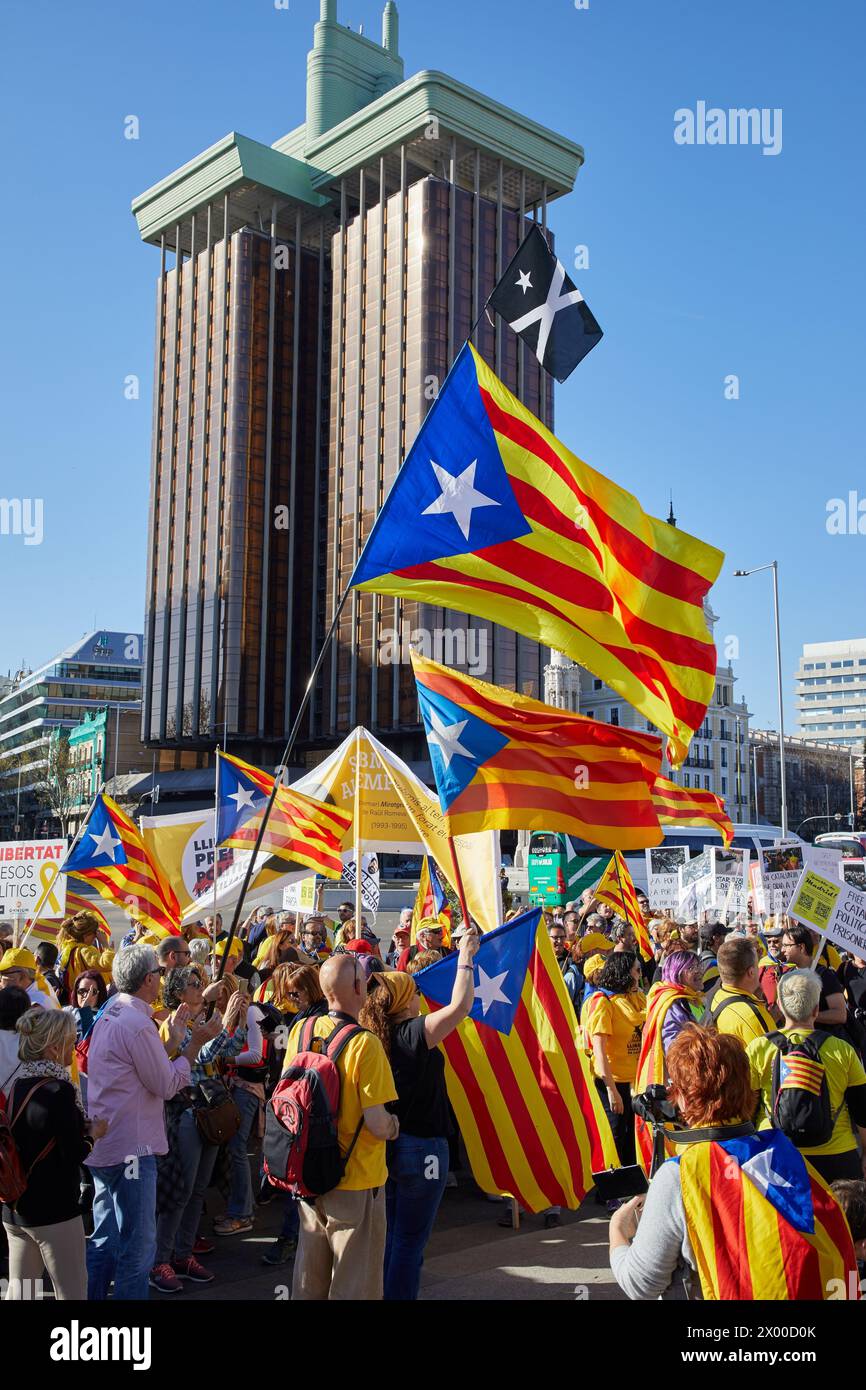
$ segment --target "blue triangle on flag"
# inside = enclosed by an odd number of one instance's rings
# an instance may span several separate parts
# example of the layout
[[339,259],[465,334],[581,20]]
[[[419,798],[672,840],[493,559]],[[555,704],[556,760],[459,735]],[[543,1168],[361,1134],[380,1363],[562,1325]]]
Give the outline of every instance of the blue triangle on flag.
[[101,794],[96,801],[79,840],[61,867],[63,872],[79,872],[128,863],[122,840]]
[[[511,1030],[536,942],[542,908],[533,908],[483,936],[474,961],[475,1000],[468,1016],[506,1035]],[[414,978],[420,992],[426,999],[443,1006],[451,1002],[459,955],[455,953],[417,973]]]
[[267,804],[268,796],[252,780],[224,758],[219,758],[218,806],[216,838],[218,846],[228,839],[252,816],[263,810]]
[[472,781],[481,766],[508,744],[508,738],[497,729],[438,692],[432,690],[416,678],[419,706],[427,737],[432,767],[443,815]]

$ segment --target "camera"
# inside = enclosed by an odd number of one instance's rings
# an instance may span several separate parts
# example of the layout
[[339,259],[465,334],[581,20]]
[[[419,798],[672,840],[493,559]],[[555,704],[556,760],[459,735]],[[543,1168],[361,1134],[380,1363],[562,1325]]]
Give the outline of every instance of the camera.
[[677,1113],[667,1098],[667,1090],[663,1084],[655,1084],[648,1087],[643,1093],[632,1097],[632,1106],[636,1115],[647,1123],[654,1125],[662,1125],[676,1121]]

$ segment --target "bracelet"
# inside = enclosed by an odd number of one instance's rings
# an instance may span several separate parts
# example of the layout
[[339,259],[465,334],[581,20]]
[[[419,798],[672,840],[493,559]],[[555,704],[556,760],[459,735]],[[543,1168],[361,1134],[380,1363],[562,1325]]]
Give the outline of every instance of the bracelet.
[[474,966],[469,964],[462,964],[457,966],[458,970],[463,970],[470,971],[474,973]]

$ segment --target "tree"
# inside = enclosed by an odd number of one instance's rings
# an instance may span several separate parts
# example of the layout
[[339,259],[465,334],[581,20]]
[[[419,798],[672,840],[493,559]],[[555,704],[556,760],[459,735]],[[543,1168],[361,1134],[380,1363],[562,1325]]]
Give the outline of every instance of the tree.
[[62,836],[68,836],[70,815],[81,802],[80,775],[74,764],[67,733],[62,730],[56,730],[49,740],[47,766],[43,772],[43,779],[35,787],[36,794],[41,803],[48,808],[59,822]]

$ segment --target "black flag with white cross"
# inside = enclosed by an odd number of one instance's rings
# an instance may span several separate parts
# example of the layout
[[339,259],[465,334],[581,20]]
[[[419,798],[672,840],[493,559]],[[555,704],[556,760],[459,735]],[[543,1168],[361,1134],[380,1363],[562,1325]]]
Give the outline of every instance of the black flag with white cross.
[[540,227],[534,224],[493,293],[489,302],[535,354],[545,370],[559,382],[565,381],[579,363],[602,338],[602,330],[582,296],[549,246]]

